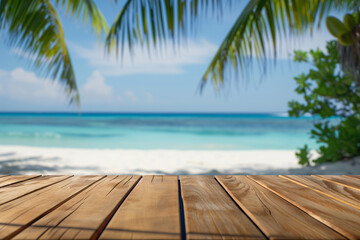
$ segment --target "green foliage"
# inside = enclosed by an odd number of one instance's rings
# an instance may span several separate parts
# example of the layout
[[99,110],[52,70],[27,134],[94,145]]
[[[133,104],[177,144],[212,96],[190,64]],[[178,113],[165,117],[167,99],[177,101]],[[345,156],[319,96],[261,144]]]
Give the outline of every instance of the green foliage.
[[[318,49],[310,51],[311,59],[309,59],[306,52],[296,51],[294,60],[298,62],[305,62],[313,64],[313,68],[308,73],[304,73],[294,78],[297,84],[295,91],[304,98],[302,102],[292,101],[287,104],[290,106],[289,115],[297,117],[307,114],[314,116],[321,117],[315,123],[311,132],[311,137],[315,139],[320,145],[319,151],[320,157],[314,160],[315,164],[338,161],[340,159],[348,158],[360,155],[360,86],[351,74],[345,73],[341,70],[339,57],[336,41],[330,41],[327,45],[327,52],[325,53]],[[309,148],[306,146],[296,154],[299,159],[299,163],[309,165]]]
[[0,0],[0,30],[6,32],[9,45],[16,47],[30,56],[34,58],[33,63],[36,68],[43,71],[47,75],[63,84],[68,95],[70,102],[80,103],[79,95],[76,82],[75,74],[68,49],[66,44],[64,30],[56,9],[56,7],[66,8],[66,13],[77,18],[82,17],[85,22],[90,18],[92,27],[99,35],[102,29],[107,29],[107,24],[101,13],[92,0],[58,0],[54,1],[46,0]]
[[[267,63],[276,58],[280,37],[287,39],[301,35],[308,30],[312,31],[316,25],[320,28],[320,23],[329,11],[337,10],[341,11],[359,8],[358,0],[249,0],[221,44],[202,78],[202,88],[210,79],[216,87],[229,80],[225,73],[240,70],[245,74],[249,73],[254,58],[260,63],[262,73],[266,72]],[[75,75],[65,39],[62,25],[55,7],[63,8],[67,14],[76,18],[81,18],[86,24],[89,20],[93,30],[100,36],[103,31],[107,32],[108,28],[105,18],[92,0],[0,0],[0,30],[5,32],[10,44],[19,48],[35,59],[33,62],[36,67],[43,70],[54,79],[63,83],[69,95],[70,101],[79,101]],[[166,45],[168,39],[173,39],[174,46],[193,32],[199,18],[210,15],[221,16],[226,5],[230,6],[242,1],[234,0],[125,0],[117,17],[109,30],[106,40],[106,46],[109,50],[115,47],[123,53],[125,45],[131,50],[136,43],[148,48],[156,46],[161,51],[160,46]],[[359,20],[346,15],[345,26],[350,27]]]
[[231,0],[164,0],[160,1],[148,0],[126,0],[123,6],[111,27],[106,39],[106,46],[109,51],[115,47],[116,51],[123,53],[125,46],[131,51],[135,43],[149,47],[159,47],[167,44],[169,39],[176,43],[180,43],[182,37],[187,37],[190,32],[198,22],[199,18],[210,13],[214,13],[221,14],[225,5],[230,5]]
[[[238,75],[239,69],[246,79],[251,72],[252,62],[256,59],[262,73],[266,73],[267,66],[277,55],[277,51],[281,38],[289,39],[303,34],[308,31],[312,32],[316,26],[320,27],[320,23],[329,11],[334,10],[342,11],[355,8],[357,0],[249,0],[239,15],[218,49],[205,72],[201,82],[201,90],[210,79],[217,88],[230,79],[230,75],[234,72]],[[161,1],[147,0],[127,0],[110,29],[106,41],[106,45],[109,50],[116,46],[117,51],[123,52],[125,45],[130,49],[137,43],[143,46],[159,46],[166,45],[167,39],[173,39],[174,46],[183,38],[189,37],[200,17],[208,15],[212,12],[222,15],[226,5],[236,4],[243,1],[235,0],[165,0]]]
[[304,145],[304,147],[299,149],[299,152],[296,152],[296,155],[299,160],[299,164],[307,166],[311,165],[310,164],[309,158],[311,157],[310,152],[310,150],[307,145]]
[[344,16],[344,20],[342,23],[338,18],[331,16],[327,17],[326,21],[326,25],[329,31],[333,36],[337,38],[338,42],[344,46],[351,46],[355,44],[356,40],[356,38],[355,31],[360,22],[360,18],[359,20],[360,15],[359,11],[358,11],[353,14],[347,14]]

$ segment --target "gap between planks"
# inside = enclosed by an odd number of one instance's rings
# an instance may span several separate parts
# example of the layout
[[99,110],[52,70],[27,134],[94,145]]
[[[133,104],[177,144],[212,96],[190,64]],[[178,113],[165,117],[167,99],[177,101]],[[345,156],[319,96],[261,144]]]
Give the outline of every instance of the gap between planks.
[[123,203],[134,189],[139,183],[141,181],[142,177],[143,176],[139,176],[139,178],[135,183],[118,203],[108,216],[106,218],[100,226],[95,232],[92,236],[91,239],[98,239],[106,228],[109,223],[115,214]]

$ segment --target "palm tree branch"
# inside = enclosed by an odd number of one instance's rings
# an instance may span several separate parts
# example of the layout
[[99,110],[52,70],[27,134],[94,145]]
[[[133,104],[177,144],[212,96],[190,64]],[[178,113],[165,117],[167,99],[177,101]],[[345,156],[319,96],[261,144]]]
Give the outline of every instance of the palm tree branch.
[[74,17],[77,19],[81,18],[83,23],[88,24],[89,19],[91,22],[91,29],[95,31],[99,36],[103,30],[106,34],[108,32],[109,28],[108,24],[105,18],[102,13],[93,0],[56,0],[56,5],[66,9],[66,14]]
[[[320,22],[325,13],[336,6],[336,0],[296,0],[284,1],[280,0],[276,1],[270,0],[252,0],[246,5],[233,26],[223,41],[202,78],[201,90],[210,78],[215,84],[219,82],[217,78],[225,79],[226,69],[237,71],[240,70],[247,71],[252,65],[252,57],[255,56],[259,63],[262,72],[265,72],[267,63],[271,58],[275,60],[277,55],[278,35],[291,36],[296,36],[313,27],[316,22]],[[236,65],[237,67],[228,68],[228,62],[232,62],[232,66]]]
[[80,104],[79,94],[77,88],[75,76],[70,57],[66,44],[64,36],[64,31],[58,15],[50,1],[46,0],[18,1],[6,1],[2,0],[0,3],[0,29],[8,31],[8,41],[11,46],[15,46],[30,55],[34,57],[34,65],[47,76],[49,75],[53,80],[57,79],[64,85],[70,101]]
[[[52,80],[57,80],[63,84],[68,95],[70,103],[75,102],[80,106],[80,100],[74,71],[64,35],[64,31],[59,17],[51,1],[47,0],[33,0],[29,1],[13,0],[0,0],[0,30],[4,30],[8,32],[8,41],[11,46],[15,46],[28,55],[33,57],[34,66],[38,68],[46,76],[51,76]],[[66,9],[66,13],[77,18],[82,18],[85,23],[90,19],[92,28],[99,36],[104,29],[105,33],[108,29],[107,23],[101,12],[92,0],[56,0],[55,4]]]
[[107,50],[109,51],[115,47],[117,54],[120,49],[123,55],[124,45],[127,44],[130,51],[135,44],[145,45],[149,48],[151,43],[153,47],[164,45],[171,39],[174,42],[180,43],[181,39],[189,34],[195,23],[202,16],[211,11],[221,13],[223,8],[222,6],[226,4],[230,4],[231,0],[189,0],[185,1],[181,0],[165,0],[161,1],[147,0],[127,0],[110,28],[105,44]]

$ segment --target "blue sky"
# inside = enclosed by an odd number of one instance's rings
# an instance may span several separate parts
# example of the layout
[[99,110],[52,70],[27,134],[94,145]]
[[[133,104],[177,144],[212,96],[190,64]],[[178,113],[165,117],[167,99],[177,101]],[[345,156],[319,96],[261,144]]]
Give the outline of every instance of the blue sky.
[[[118,61],[114,56],[105,56],[102,44],[91,31],[78,21],[74,20],[67,16],[61,15],[67,41],[75,71],[81,98],[81,111],[130,112],[287,112],[287,101],[300,98],[294,93],[295,84],[293,77],[309,69],[308,65],[292,63],[290,54],[294,48],[306,50],[318,47],[324,49],[326,40],[332,39],[326,30],[314,34],[312,38],[308,36],[286,45],[284,42],[279,48],[280,54],[275,66],[268,66],[268,74],[261,79],[256,63],[252,75],[249,79],[231,80],[221,92],[216,92],[212,84],[208,84],[201,95],[198,90],[201,77],[215,52],[228,31],[241,11],[242,6],[235,6],[223,16],[222,20],[218,21],[215,17],[200,21],[195,33],[186,40],[186,45],[182,45],[175,54],[170,47],[160,55],[153,52],[150,58],[146,51],[136,47],[134,56],[125,53],[122,62]],[[69,105],[61,85],[45,78],[35,69],[31,67],[31,57],[16,48],[9,48],[5,41],[6,37],[5,32],[0,32],[0,104],[0,111],[79,111],[75,105]],[[119,11],[121,6],[110,1],[96,1],[110,25]]]

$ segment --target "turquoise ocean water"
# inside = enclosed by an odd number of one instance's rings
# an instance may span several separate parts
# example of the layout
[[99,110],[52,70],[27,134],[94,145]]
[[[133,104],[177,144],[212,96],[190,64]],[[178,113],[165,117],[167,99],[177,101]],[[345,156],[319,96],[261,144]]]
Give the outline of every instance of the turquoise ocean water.
[[317,145],[309,136],[309,131],[313,122],[312,118],[291,118],[283,115],[273,114],[132,114],[115,114],[85,113],[81,114],[65,113],[0,113],[0,145],[15,145],[49,147],[84,148],[113,149],[168,149],[191,150],[244,150],[267,149],[296,149],[306,143],[313,147]]

